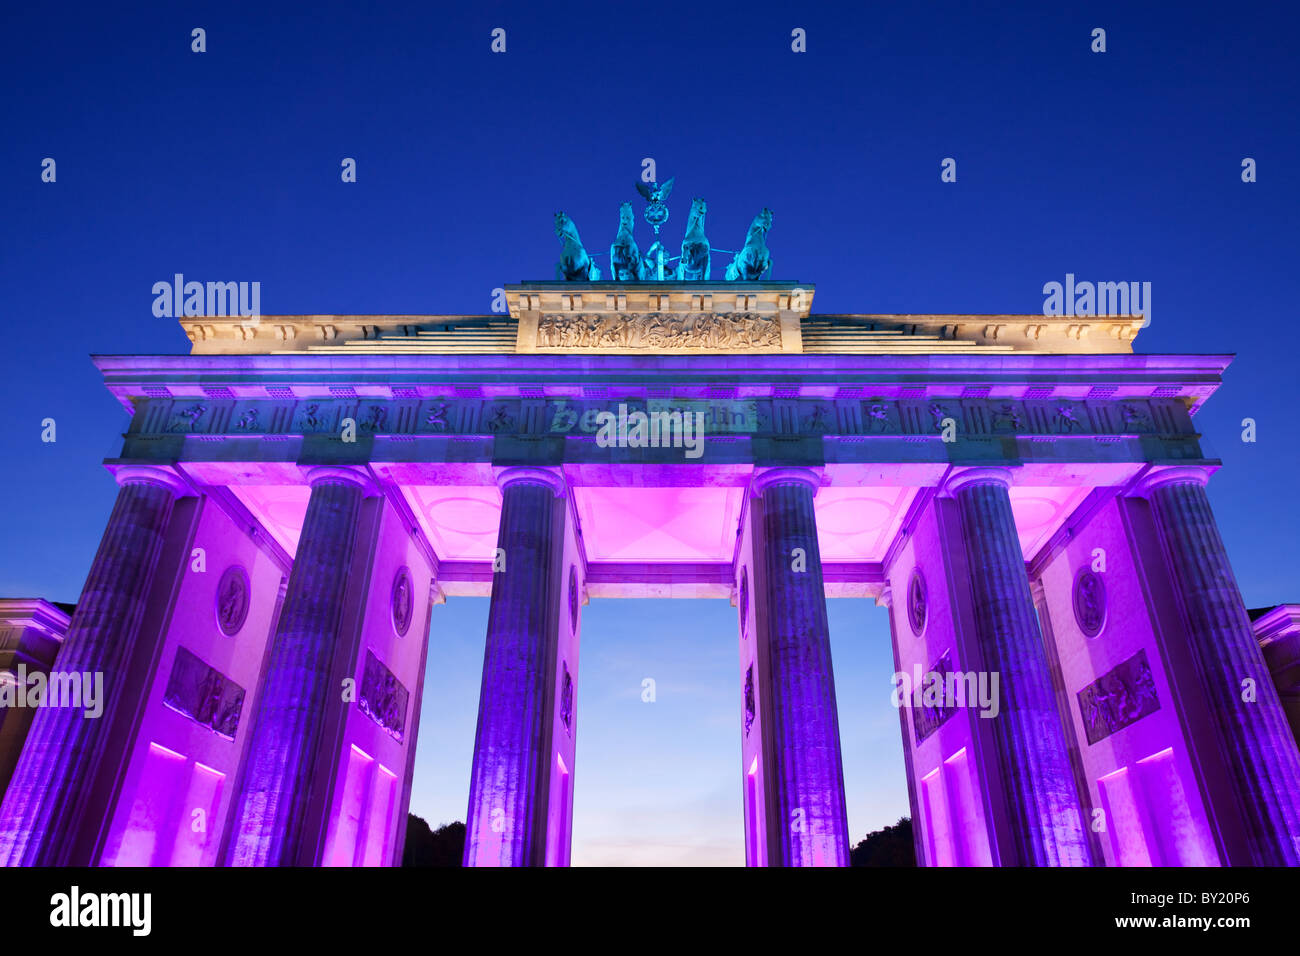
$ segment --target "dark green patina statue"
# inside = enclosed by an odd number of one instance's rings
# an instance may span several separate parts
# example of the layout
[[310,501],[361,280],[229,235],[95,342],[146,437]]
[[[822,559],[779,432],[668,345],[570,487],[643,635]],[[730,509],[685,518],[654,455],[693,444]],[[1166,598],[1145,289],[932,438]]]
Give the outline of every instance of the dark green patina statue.
[[581,241],[575,224],[563,211],[555,213],[555,230],[562,243],[561,258],[556,267],[556,277],[561,280],[576,281],[599,281],[601,277],[600,270],[590,259]]
[[736,255],[726,269],[725,278],[729,281],[758,281],[765,272],[770,272],[772,264],[771,256],[766,246],[765,237],[772,224],[773,216],[770,209],[764,207],[754,219],[749,229],[744,246]]
[[692,207],[682,245],[682,253],[678,263],[676,279],[685,281],[704,280],[710,279],[711,265],[710,244],[704,232],[704,222],[707,209],[707,203],[699,197],[692,200]]
[[634,215],[631,202],[624,202],[620,208],[619,229],[610,250],[610,267],[611,279],[617,281],[641,281],[647,277],[647,263],[643,260],[633,235]]
[[[647,201],[644,217],[655,233],[655,241],[643,257],[634,237],[635,218],[630,202],[620,206],[618,230],[609,251],[610,280],[620,282],[665,281],[703,281],[711,279],[711,256],[713,251],[734,255],[725,272],[726,281],[754,282],[771,275],[772,260],[765,241],[773,221],[772,210],[765,208],[753,219],[742,250],[713,250],[705,232],[706,202],[699,197],[693,200],[679,256],[670,257],[658,234],[670,216],[665,201],[672,191],[674,180],[670,178],[665,184],[637,182],[636,189]],[[557,279],[568,281],[599,282],[602,274],[582,244],[576,226],[564,212],[558,212],[555,217],[557,234],[562,244],[561,258],[556,267]]]

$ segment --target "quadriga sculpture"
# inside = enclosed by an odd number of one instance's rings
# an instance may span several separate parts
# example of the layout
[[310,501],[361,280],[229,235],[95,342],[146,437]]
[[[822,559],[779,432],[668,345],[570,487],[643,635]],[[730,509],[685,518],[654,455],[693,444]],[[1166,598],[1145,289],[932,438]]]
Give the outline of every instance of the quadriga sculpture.
[[703,199],[697,198],[693,200],[687,225],[677,272],[677,280],[706,280],[710,278],[710,244],[704,233],[704,223],[707,206]]
[[599,281],[601,277],[600,270],[590,259],[581,241],[575,223],[561,210],[555,214],[555,228],[562,245],[562,255],[556,266],[556,276],[557,280],[576,281]]
[[620,208],[618,233],[610,249],[610,265],[611,279],[615,281],[641,281],[645,276],[645,265],[633,235],[634,215],[631,203],[626,201]]
[[729,281],[757,281],[771,268],[772,260],[765,242],[765,236],[772,226],[773,215],[770,209],[764,207],[754,219],[749,229],[744,246],[736,255],[726,269],[725,278]]

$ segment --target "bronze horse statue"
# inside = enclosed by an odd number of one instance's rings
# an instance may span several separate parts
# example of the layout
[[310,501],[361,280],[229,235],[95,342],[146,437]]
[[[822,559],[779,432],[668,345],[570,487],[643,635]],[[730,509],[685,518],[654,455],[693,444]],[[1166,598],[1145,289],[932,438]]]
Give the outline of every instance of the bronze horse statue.
[[707,206],[703,199],[697,198],[693,201],[682,246],[682,250],[677,269],[677,280],[706,280],[710,278],[710,244],[704,233],[704,223]]
[[631,202],[624,202],[620,208],[618,233],[610,249],[610,265],[611,279],[615,281],[640,281],[645,278],[645,265],[633,235],[634,217]]
[[765,242],[766,233],[770,230],[773,219],[772,211],[765,207],[754,219],[749,229],[744,246],[736,255],[726,269],[725,278],[729,281],[757,281],[772,268],[772,260]]
[[576,281],[599,281],[601,277],[600,270],[591,260],[581,241],[575,224],[563,211],[555,213],[555,230],[562,243],[562,252],[560,260],[556,266],[556,276],[557,280]]

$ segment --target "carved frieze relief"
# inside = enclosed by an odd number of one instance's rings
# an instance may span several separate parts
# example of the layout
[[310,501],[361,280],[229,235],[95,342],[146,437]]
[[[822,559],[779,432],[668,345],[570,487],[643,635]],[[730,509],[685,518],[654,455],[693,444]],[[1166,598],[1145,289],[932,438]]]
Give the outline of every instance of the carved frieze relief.
[[199,430],[199,422],[207,411],[206,405],[199,403],[190,404],[180,407],[178,402],[178,406],[173,409],[172,417],[167,429],[171,432],[194,432]]
[[532,435],[596,436],[601,414],[697,415],[706,435],[898,436],[922,439],[1087,437],[1146,436],[1188,438],[1197,434],[1186,411],[1173,399],[1132,399],[1100,403],[1061,399],[863,397],[847,399],[800,397],[649,398],[611,394],[605,397],[576,398],[450,395],[422,399],[347,399],[243,400],[212,404],[183,399],[149,399],[138,403],[131,435],[327,435],[341,432],[348,419],[357,435],[467,436]]
[[245,695],[244,689],[184,647],[178,646],[162,701],[167,707],[210,729],[222,737],[233,740],[236,736]]
[[399,742],[403,740],[409,692],[390,670],[377,658],[371,650],[367,649],[361,689],[357,701],[360,710],[377,723],[385,732]]
[[562,723],[567,733],[572,736],[574,694],[572,678],[567,667],[567,661],[562,661],[562,668],[560,714]]
[[920,706],[910,706],[912,718],[915,740],[918,745],[928,738],[956,712],[956,706],[948,703],[940,704],[926,703],[925,691],[931,681],[941,688],[946,686],[947,675],[953,671],[950,651],[946,651],[933,665],[926,676],[927,686],[922,692],[922,702]]
[[777,317],[742,313],[647,313],[613,314],[562,313],[541,315],[538,324],[536,346],[541,349],[650,349],[662,351],[754,350],[780,351],[782,342],[780,325]]
[[748,736],[756,716],[756,707],[754,677],[754,666],[751,662],[747,670],[744,691],[744,727],[745,735]]
[[1077,698],[1089,746],[1095,744],[1147,715],[1160,709],[1160,701],[1144,648],[1078,692]]

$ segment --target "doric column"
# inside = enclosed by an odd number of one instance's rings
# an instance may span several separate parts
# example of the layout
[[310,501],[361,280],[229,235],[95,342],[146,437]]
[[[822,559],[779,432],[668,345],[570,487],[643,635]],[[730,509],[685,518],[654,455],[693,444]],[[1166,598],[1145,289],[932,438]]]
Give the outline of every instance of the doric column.
[[261,687],[254,727],[249,738],[247,763],[236,805],[226,864],[236,866],[313,865],[314,837],[302,831],[314,782],[313,773],[330,697],[342,692],[331,680],[335,652],[341,641],[342,619],[363,499],[372,489],[365,472],[349,467],[317,467],[308,472],[311,494]]
[[817,472],[801,468],[775,468],[757,473],[751,489],[762,501],[762,554],[755,557],[763,562],[766,649],[770,686],[766,689],[771,708],[770,744],[773,766],[767,776],[767,787],[775,788],[774,803],[777,824],[768,853],[769,866],[847,866],[850,859],[837,711],[823,580],[813,502],[819,483]]
[[[1206,494],[1207,471],[1192,466],[1160,470],[1145,480],[1137,491],[1149,500],[1178,591],[1188,630],[1187,635],[1249,836],[1256,865],[1300,865],[1300,756],[1251,626]],[[1254,695],[1247,693],[1248,681],[1253,683]]]
[[93,860],[69,858],[79,829],[82,798],[97,777],[106,735],[115,727],[119,708],[133,703],[121,701],[120,690],[146,608],[149,592],[175,499],[186,492],[183,482],[169,469],[135,466],[119,468],[116,477],[121,487],[56,663],[60,673],[103,676],[104,712],[96,718],[88,718],[82,708],[41,706],[36,714],[0,811],[0,861],[8,865],[89,865]]
[[968,561],[976,634],[984,669],[999,675],[1001,702],[999,715],[993,719],[992,734],[1013,846],[998,848],[1002,865],[1092,865],[1063,731],[1009,497],[1010,475],[1003,469],[973,468],[956,473],[945,488],[957,500]]
[[[0,599],[0,699],[9,691],[16,696],[24,686],[29,685],[34,675],[48,675],[67,634],[70,616],[57,607],[42,599]],[[6,706],[0,702],[0,798],[3,798],[37,709],[32,707]]]
[[555,499],[565,491],[563,477],[546,468],[505,468],[497,474],[503,497],[486,641],[463,862],[465,866],[531,866],[545,863],[552,715],[548,704],[554,692],[557,611],[563,542],[563,522],[557,519]]

